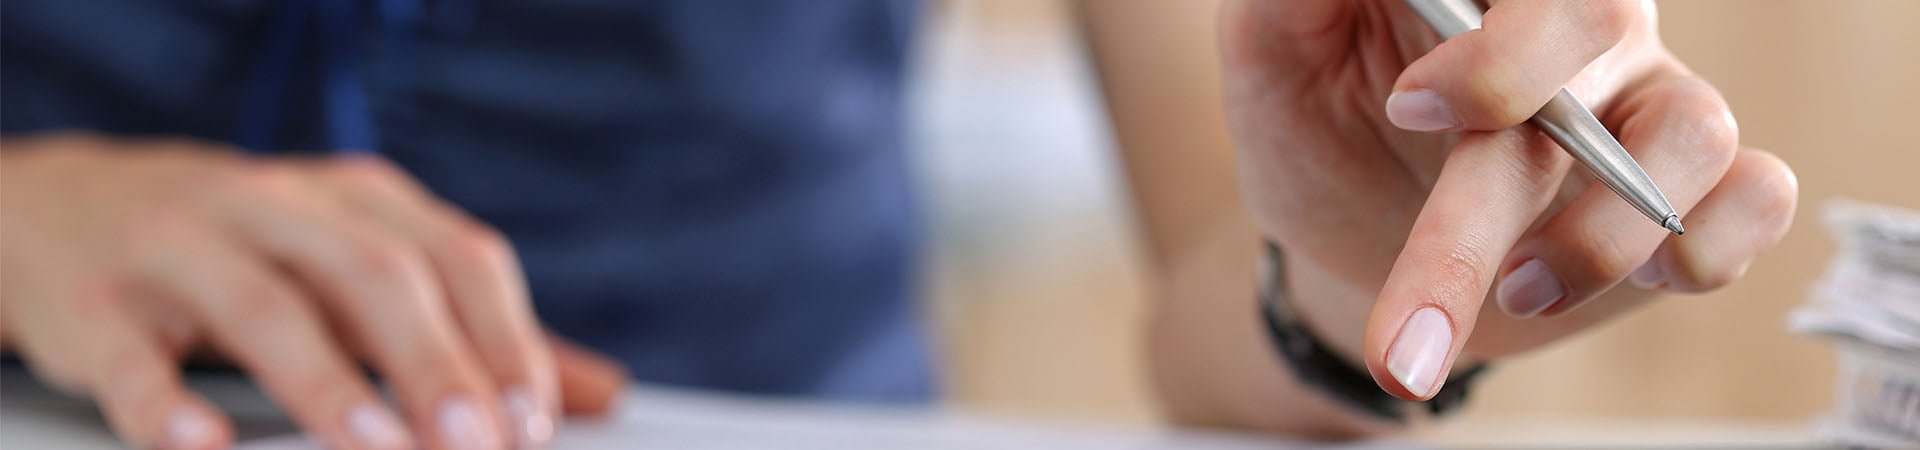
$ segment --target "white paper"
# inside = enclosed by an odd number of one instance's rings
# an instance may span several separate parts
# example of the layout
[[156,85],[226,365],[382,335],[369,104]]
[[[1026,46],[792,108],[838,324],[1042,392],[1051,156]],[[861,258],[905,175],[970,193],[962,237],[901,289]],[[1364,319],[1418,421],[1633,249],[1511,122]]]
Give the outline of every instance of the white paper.
[[[722,394],[641,388],[628,395],[613,416],[596,420],[571,419],[562,426],[552,450],[647,449],[1006,449],[1183,449],[1216,450],[1304,448],[1299,443],[1260,436],[1072,424],[1048,424],[994,420],[926,409],[867,407],[762,399]],[[296,435],[245,443],[238,448],[248,450],[316,450],[320,447]],[[1384,444],[1371,444],[1370,448],[1405,448]]]
[[1835,408],[1821,428],[1821,435],[1853,446],[1903,448],[1920,446],[1920,393],[1920,355],[1920,212],[1847,201],[1833,201],[1826,208],[1822,218],[1841,246],[1822,279],[1809,291],[1810,301],[1789,317],[1789,328],[1797,332],[1827,336],[1839,344],[1842,363],[1837,383]]

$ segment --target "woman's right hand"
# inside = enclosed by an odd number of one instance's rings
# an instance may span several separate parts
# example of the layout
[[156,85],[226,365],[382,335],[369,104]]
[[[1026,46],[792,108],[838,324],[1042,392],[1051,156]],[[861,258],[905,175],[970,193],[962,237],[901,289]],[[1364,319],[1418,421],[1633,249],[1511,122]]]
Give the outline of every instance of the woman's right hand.
[[[1732,111],[1713,85],[1686,67],[1662,43],[1652,1],[1491,1],[1481,28],[1442,41],[1404,0],[1225,1],[1220,19],[1228,122],[1239,149],[1242,189],[1259,231],[1285,248],[1298,290],[1319,290],[1298,297],[1301,314],[1346,360],[1365,366],[1385,391],[1411,401],[1435,396],[1458,360],[1488,361],[1546,345],[1612,318],[1665,292],[1697,293],[1715,290],[1737,280],[1751,263],[1778,243],[1792,223],[1798,190],[1792,170],[1773,154],[1741,147]],[[1600,182],[1574,169],[1574,159],[1534,127],[1519,127],[1564,87],[1591,107],[1679,211],[1689,233],[1682,239],[1649,220]]]
[[[0,340],[24,359],[37,377],[62,390],[97,400],[113,429],[135,448],[221,449],[232,441],[231,423],[207,401],[183,386],[179,373],[181,359],[203,352],[232,362],[249,374],[311,435],[332,447],[349,449],[496,448],[539,443],[551,437],[559,410],[603,410],[625,379],[615,364],[546,336],[534,316],[513,249],[499,233],[437,198],[400,170],[378,157],[354,155],[305,158],[257,158],[212,143],[188,140],[117,140],[81,133],[7,139],[0,162]],[[391,387],[403,414],[390,408],[364,376],[357,361],[368,363]]]

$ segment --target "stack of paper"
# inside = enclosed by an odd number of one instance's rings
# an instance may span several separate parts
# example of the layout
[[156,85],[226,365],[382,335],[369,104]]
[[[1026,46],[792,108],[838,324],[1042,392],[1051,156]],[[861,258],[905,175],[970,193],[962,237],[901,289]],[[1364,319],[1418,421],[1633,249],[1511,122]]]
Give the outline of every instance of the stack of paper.
[[1811,291],[1811,302],[1792,315],[1789,327],[1798,332],[1824,336],[1837,341],[1842,365],[1836,408],[1822,429],[1824,434],[1845,444],[1873,447],[1902,448],[1920,447],[1920,212],[1847,201],[1831,202],[1824,214],[1825,222],[1842,245],[1826,274]]

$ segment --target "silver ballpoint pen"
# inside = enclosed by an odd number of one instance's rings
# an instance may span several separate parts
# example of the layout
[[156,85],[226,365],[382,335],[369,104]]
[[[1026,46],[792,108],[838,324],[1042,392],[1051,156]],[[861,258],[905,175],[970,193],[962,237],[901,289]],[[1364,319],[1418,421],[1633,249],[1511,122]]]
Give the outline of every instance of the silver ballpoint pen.
[[[1564,87],[1528,121],[1540,128],[1569,153],[1592,175],[1653,221],[1677,234],[1685,234],[1678,214],[1664,195],[1621,145],[1582,103]],[[1483,12],[1474,0],[1405,0],[1408,5],[1445,39],[1481,27]]]

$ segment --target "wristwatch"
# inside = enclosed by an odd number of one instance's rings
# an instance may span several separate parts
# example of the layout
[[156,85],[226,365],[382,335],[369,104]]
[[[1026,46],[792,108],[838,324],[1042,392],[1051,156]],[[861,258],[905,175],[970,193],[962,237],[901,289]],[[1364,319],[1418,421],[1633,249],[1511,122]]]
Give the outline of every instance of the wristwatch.
[[1396,422],[1407,422],[1413,411],[1423,409],[1436,416],[1443,415],[1459,408],[1464,402],[1471,384],[1489,366],[1481,364],[1465,370],[1450,378],[1433,398],[1425,402],[1414,402],[1398,399],[1383,391],[1364,368],[1356,367],[1342,359],[1314,334],[1294,310],[1286,291],[1284,260],[1280,246],[1267,241],[1261,283],[1258,293],[1260,312],[1275,348],[1297,379],[1323,391],[1340,402],[1376,418]]

